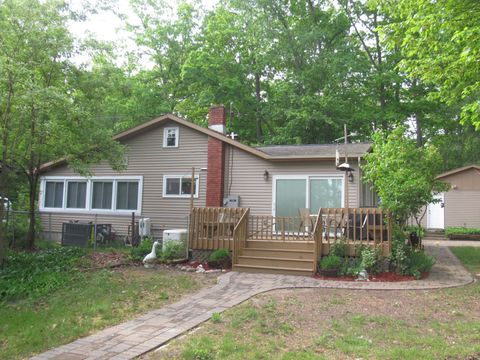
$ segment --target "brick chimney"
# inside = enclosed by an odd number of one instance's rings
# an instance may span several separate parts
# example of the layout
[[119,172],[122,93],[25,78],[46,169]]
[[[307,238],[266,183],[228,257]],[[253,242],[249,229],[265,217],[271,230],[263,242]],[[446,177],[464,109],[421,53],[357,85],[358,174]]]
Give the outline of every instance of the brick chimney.
[[[207,180],[206,203],[206,207],[216,207],[223,206],[224,184],[224,142],[212,137],[208,137],[208,165]],[[226,111],[223,105],[210,107],[208,118],[208,128],[225,135],[226,129]]]

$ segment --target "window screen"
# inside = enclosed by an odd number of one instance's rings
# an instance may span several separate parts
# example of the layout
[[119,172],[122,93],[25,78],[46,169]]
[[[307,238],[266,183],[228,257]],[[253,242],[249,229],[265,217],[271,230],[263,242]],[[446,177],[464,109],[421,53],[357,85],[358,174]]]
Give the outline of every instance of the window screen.
[[113,181],[107,181],[103,182],[99,181],[94,181],[92,184],[93,187],[92,192],[92,209],[112,209],[112,199]]
[[45,188],[44,207],[53,208],[62,208],[63,204],[63,195],[64,185],[63,181],[61,182],[47,181]]
[[68,181],[67,184],[67,208],[86,208],[86,182]]
[[117,197],[116,208],[119,210],[137,210],[138,200],[138,193],[139,187],[138,182],[128,181],[130,182],[126,182],[119,181],[117,184]]

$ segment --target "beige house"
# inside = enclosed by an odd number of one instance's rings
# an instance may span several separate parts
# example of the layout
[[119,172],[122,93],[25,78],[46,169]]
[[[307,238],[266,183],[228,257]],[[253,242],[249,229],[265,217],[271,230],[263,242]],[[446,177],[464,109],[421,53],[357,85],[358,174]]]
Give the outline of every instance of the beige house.
[[[117,235],[126,235],[134,212],[136,218],[150,218],[153,237],[160,238],[164,229],[187,228],[187,219],[190,211],[192,167],[195,173],[194,207],[228,205],[249,208],[252,215],[297,216],[300,208],[308,208],[313,215],[319,208],[366,207],[375,207],[374,198],[368,188],[362,184],[359,162],[372,145],[365,143],[338,145],[284,145],[253,148],[225,135],[225,107],[219,106],[211,109],[209,115],[209,128],[204,128],[169,113],[117,135],[115,139],[126,146],[126,169],[121,172],[113,171],[105,161],[92,167],[92,176],[87,178],[78,175],[62,160],[44,164],[40,170],[42,174],[40,189],[39,208],[44,231],[53,238],[61,239],[62,223],[74,221],[111,224]],[[343,172],[336,169],[336,155],[337,149],[342,159],[346,154],[352,171]]]
[[447,192],[436,195],[440,202],[428,205],[427,213],[425,217],[423,225],[430,229],[443,229],[447,227],[459,226],[480,228],[480,166],[476,165],[469,165],[440,174],[437,178],[442,181],[451,185],[451,189]]

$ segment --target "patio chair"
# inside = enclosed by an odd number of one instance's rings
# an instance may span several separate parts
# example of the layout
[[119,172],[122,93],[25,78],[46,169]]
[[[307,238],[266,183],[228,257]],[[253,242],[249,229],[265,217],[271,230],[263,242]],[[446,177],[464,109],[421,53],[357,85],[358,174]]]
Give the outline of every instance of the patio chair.
[[310,216],[310,212],[308,208],[299,208],[300,222],[298,230],[299,234],[302,228],[302,226],[304,231],[311,231],[313,228],[313,224],[312,219]]

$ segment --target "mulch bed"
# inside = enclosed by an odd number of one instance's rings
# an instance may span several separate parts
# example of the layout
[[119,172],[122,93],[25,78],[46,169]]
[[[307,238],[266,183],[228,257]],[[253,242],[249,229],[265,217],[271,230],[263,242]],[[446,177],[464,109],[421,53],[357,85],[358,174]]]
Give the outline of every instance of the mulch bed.
[[[373,275],[369,275],[369,282],[394,282],[411,281],[416,279],[413,276],[409,275],[401,275],[391,272],[385,272]],[[353,276],[345,276],[329,277],[317,274],[313,277],[320,280],[343,281],[356,281],[357,277]],[[424,279],[428,277],[428,273],[423,273],[420,279]]]
[[107,268],[115,267],[123,265],[129,262],[126,255],[120,252],[113,251],[111,252],[94,252],[90,255],[90,259],[92,268],[96,269]]

